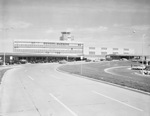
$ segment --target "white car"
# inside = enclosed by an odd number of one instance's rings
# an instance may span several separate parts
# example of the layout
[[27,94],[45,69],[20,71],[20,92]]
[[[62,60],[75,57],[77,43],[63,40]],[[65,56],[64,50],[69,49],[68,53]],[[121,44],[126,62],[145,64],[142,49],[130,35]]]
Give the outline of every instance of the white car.
[[146,75],[150,75],[150,71],[146,70],[143,70],[143,73]]
[[63,60],[59,61],[59,64],[66,64],[68,62],[66,60]]
[[143,71],[144,74],[146,75],[150,75],[150,65],[146,66],[146,67]]
[[145,68],[145,66],[143,65],[131,65],[131,69],[134,70],[144,70]]

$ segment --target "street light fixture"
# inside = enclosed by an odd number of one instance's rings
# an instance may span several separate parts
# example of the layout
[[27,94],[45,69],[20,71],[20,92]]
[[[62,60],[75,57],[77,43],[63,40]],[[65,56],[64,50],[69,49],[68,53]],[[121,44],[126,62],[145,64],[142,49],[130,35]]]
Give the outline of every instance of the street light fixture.
[[[144,64],[144,46],[143,48],[144,40],[146,35],[145,32],[142,36],[142,67]],[[142,69],[142,74],[144,74],[143,67]],[[134,31],[133,29],[133,33],[136,33],[135,29]]]

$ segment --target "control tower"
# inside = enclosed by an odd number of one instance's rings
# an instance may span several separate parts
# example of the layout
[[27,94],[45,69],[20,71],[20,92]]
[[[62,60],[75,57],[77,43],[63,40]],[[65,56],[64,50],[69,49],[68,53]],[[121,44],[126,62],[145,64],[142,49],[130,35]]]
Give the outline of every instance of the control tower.
[[61,32],[62,34],[61,38],[60,36],[60,41],[73,41],[75,39],[73,38],[75,37],[71,36],[71,32]]

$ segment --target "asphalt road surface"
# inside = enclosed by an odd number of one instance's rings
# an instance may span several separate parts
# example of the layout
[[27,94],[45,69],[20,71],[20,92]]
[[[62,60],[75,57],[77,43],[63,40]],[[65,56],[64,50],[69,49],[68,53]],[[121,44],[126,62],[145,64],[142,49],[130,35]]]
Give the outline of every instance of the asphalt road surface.
[[80,77],[56,71],[56,67],[62,64],[28,64],[30,65],[25,65],[21,67],[12,69],[7,72],[6,73],[3,78],[2,83],[0,86],[0,116],[150,116],[150,96],[114,86],[90,80]]

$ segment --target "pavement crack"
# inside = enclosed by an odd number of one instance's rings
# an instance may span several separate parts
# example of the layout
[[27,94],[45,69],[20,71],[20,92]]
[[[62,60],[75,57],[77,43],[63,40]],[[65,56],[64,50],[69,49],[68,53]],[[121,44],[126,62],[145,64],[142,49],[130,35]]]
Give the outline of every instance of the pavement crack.
[[21,84],[24,89],[29,97],[36,111],[38,112],[39,116],[43,116],[42,115],[39,110],[35,104],[35,103],[31,96],[27,90],[21,79],[20,80]]

